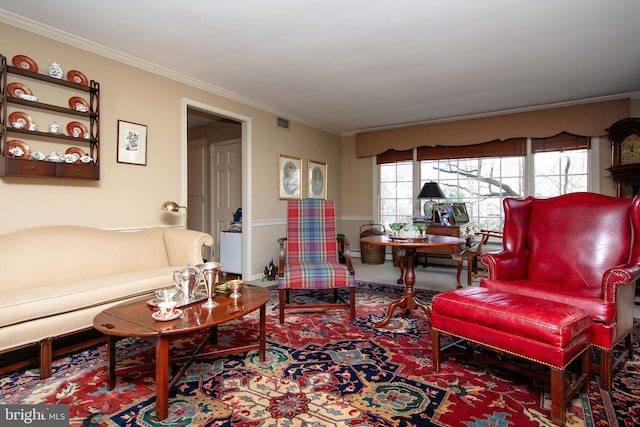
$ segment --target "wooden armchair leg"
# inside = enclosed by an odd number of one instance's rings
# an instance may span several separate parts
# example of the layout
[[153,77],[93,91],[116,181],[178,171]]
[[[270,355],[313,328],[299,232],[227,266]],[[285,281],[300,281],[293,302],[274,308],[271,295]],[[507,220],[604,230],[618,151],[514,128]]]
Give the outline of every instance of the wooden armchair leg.
[[287,291],[283,289],[279,289],[279,322],[281,325],[284,324],[285,308],[285,300],[288,299],[288,291]]
[[350,309],[350,321],[354,321],[356,316],[355,301],[355,287],[350,287],[350,301],[349,305]]
[[437,330],[432,330],[432,368],[434,372],[440,372],[440,332]]

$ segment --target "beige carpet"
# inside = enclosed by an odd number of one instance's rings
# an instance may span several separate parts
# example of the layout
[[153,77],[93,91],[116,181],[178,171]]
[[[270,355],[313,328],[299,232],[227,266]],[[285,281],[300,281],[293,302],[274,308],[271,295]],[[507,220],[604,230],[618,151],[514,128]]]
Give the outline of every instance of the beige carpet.
[[[415,268],[415,274],[416,278],[415,287],[437,291],[444,291],[451,290],[456,288],[456,266],[450,266],[429,265],[426,269],[420,265]],[[387,261],[383,264],[363,264],[360,258],[353,258],[352,260],[356,274],[356,279],[364,281],[380,283],[396,284],[400,274],[400,269],[394,266],[392,261]],[[464,265],[461,275],[461,284],[466,287],[467,283],[467,274],[466,265]],[[477,286],[479,279],[475,279],[472,283]]]

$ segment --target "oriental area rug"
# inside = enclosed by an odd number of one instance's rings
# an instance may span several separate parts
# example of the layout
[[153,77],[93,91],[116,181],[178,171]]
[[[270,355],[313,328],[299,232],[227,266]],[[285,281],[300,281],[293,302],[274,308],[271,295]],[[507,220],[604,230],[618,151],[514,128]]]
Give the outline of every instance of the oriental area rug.
[[[107,391],[106,346],[98,346],[54,361],[54,376],[40,381],[34,368],[0,376],[0,404],[68,404],[72,426],[296,426],[306,427],[351,426],[379,427],[390,426],[550,426],[550,399],[547,385],[534,383],[529,378],[464,358],[464,352],[444,353],[441,372],[433,373],[431,366],[430,327],[423,313],[418,311],[407,317],[398,309],[388,326],[376,329],[370,326],[385,314],[388,304],[402,294],[402,286],[358,282],[357,320],[349,323],[346,310],[297,312],[289,311],[284,325],[279,325],[277,314],[277,293],[274,289],[267,307],[267,360],[261,363],[255,352],[195,362],[170,393],[168,418],[162,422],[155,421],[154,372],[150,367],[135,369],[153,361],[154,352],[152,344],[136,339],[124,339],[118,342],[118,365],[131,367],[126,376],[118,376],[115,390]],[[640,368],[638,338],[640,321],[635,319],[634,357],[615,374],[611,393],[602,391],[593,375],[590,393],[576,396],[568,409],[567,426],[640,426]],[[253,343],[257,338],[258,311],[219,327],[218,345]],[[172,358],[187,355],[205,336],[197,335],[172,341]],[[430,291],[418,290],[418,297],[428,304],[433,295]]]

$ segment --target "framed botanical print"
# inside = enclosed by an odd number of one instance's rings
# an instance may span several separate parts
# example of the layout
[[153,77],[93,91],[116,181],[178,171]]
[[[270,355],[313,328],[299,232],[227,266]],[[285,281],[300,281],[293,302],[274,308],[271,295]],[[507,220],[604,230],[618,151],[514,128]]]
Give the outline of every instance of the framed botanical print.
[[327,164],[325,163],[309,160],[308,163],[308,190],[307,197],[327,200]]
[[117,162],[146,166],[147,158],[147,126],[122,120],[118,120]]
[[301,182],[302,173],[301,172],[302,158],[279,154],[278,159],[278,199],[282,200],[287,199],[302,199]]

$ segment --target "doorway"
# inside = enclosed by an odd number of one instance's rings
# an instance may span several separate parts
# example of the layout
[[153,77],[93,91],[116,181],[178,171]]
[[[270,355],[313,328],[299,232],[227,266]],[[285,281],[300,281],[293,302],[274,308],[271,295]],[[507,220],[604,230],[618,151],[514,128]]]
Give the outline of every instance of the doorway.
[[[186,193],[188,216],[187,228],[210,233],[214,239],[214,244],[203,253],[203,258],[214,261],[220,261],[220,233],[230,228],[234,221],[234,213],[241,207],[245,221],[247,208],[244,204],[248,182],[243,176],[246,170],[245,163],[248,157],[244,151],[249,142],[246,134],[249,124],[248,119],[208,106],[185,101],[186,179]],[[249,275],[247,250],[237,253],[244,274]],[[242,234],[243,247],[248,249],[248,235]]]

